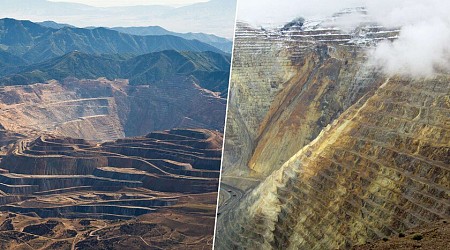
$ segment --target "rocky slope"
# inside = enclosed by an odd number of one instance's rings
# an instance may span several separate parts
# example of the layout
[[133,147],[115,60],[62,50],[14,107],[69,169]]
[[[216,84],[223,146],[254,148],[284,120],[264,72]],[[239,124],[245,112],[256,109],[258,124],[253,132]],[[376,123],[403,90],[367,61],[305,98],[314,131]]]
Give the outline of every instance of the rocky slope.
[[[334,45],[334,35],[327,30],[301,31],[300,36],[294,27],[278,32],[254,29],[242,23],[237,26],[235,45],[235,52],[231,85],[229,113],[227,123],[228,129],[224,162],[224,177],[235,179],[241,175],[254,177],[258,179],[263,178],[281,166],[287,159],[317,136],[323,128],[364,95],[381,84],[383,80],[379,73],[363,63],[365,59],[365,51],[355,46],[341,45]],[[319,36],[321,32],[328,35]]]
[[42,136],[34,140],[20,140],[10,152],[2,159],[0,180],[1,224],[0,235],[2,239],[2,249],[10,249],[24,247],[54,249],[122,249],[131,242],[136,242],[135,249],[148,249],[155,247],[181,248],[189,245],[194,248],[211,247],[216,197],[220,164],[222,137],[220,133],[207,130],[178,129],[151,133],[146,136],[119,140],[102,144],[93,144],[81,139]]
[[277,31],[256,30],[246,25],[238,25],[231,89],[225,149],[223,182],[232,195],[221,194],[223,208],[219,210],[216,244],[218,249],[253,248],[264,249],[328,249],[347,248],[400,233],[411,228],[450,217],[449,191],[449,108],[450,78],[447,72],[426,80],[397,77],[389,78],[367,64],[366,48],[380,40],[393,40],[398,32],[370,24],[364,24],[352,33],[312,23],[295,22]]
[[0,123],[7,131],[29,136],[37,136],[46,133],[70,137],[102,141],[132,136],[143,135],[151,131],[180,127],[201,128],[209,128],[223,130],[226,100],[214,93],[199,86],[194,78],[184,77],[177,77],[163,83],[150,85],[136,86],[129,85],[127,80],[110,81],[105,79],[91,80],[80,80],[73,78],[68,78],[62,82],[53,81],[47,84],[35,84],[27,86],[16,86],[4,87],[0,89]]

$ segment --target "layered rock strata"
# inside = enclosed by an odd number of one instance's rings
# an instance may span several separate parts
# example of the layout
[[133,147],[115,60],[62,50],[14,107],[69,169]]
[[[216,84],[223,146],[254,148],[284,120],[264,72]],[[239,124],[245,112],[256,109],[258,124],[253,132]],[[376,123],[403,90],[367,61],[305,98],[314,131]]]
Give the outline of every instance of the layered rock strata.
[[[176,129],[167,131],[153,132],[144,137],[127,138],[101,144],[96,144],[85,140],[51,136],[41,136],[34,140],[24,139],[19,141],[2,160],[0,164],[0,210],[5,214],[11,213],[37,217],[36,221],[47,218],[73,227],[81,219],[87,219],[100,223],[109,220],[132,220],[130,225],[136,224],[135,218],[145,217],[144,227],[148,221],[147,214],[176,213],[185,219],[192,220],[207,218],[200,223],[204,230],[203,235],[198,233],[201,245],[211,244],[207,237],[211,240],[220,165],[222,136],[219,132],[201,129]],[[75,236],[69,237],[73,245],[81,249],[87,244],[93,249],[109,237],[101,237],[100,240],[92,241],[97,238],[93,235],[74,237],[79,233],[75,229]],[[181,230],[169,222],[168,226],[152,224],[151,227],[167,227],[163,230]],[[125,225],[125,223],[104,227],[103,231],[113,231]],[[0,233],[3,237],[17,232],[13,228]],[[134,234],[143,237],[151,237],[143,231],[136,229]],[[22,240],[26,242],[32,242],[36,233],[27,232],[24,237],[30,234],[34,237]],[[9,223],[6,217],[3,223]],[[88,239],[88,243],[80,243]]]

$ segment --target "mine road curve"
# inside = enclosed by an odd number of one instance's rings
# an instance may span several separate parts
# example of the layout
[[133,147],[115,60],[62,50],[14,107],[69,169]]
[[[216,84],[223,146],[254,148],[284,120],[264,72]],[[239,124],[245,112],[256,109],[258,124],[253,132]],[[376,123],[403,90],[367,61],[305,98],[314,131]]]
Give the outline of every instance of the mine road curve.
[[219,207],[218,212],[218,216],[220,216],[223,212],[234,208],[238,205],[244,194],[244,191],[241,190],[235,187],[222,183],[220,184],[221,189],[230,194],[230,198],[227,199],[222,206]]
[[[229,220],[229,218],[222,218],[220,221],[218,218],[223,216],[225,211],[226,212],[231,209],[235,209],[239,205],[240,201],[243,197],[244,193],[245,192],[235,187],[228,185],[224,183],[221,183],[220,186],[221,190],[223,190],[229,194],[231,196],[226,200],[224,201],[223,205],[219,207],[216,220],[217,221],[216,228],[216,235],[221,235],[221,237],[231,237],[227,234],[229,233],[225,228],[225,224],[224,226],[225,221]],[[225,216],[228,216],[228,213],[226,213]]]

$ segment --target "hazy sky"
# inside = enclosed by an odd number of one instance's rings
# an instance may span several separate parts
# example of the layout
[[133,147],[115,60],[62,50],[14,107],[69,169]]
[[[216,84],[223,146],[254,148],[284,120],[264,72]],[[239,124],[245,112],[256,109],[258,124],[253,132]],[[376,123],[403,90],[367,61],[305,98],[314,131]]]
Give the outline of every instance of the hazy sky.
[[[127,26],[160,26],[171,31],[186,33],[187,32],[200,32],[212,34],[231,39],[234,32],[234,28],[236,9],[236,0],[122,0],[19,0],[0,0],[0,18],[8,17],[23,20],[29,20],[37,22],[50,20],[52,21],[74,25],[79,27],[96,26],[108,27]],[[130,7],[113,7],[115,6],[132,6]],[[166,6],[159,6],[156,4],[162,4]]]
[[99,7],[125,6],[140,5],[161,5],[178,6],[187,5],[199,2],[205,2],[209,0],[48,0],[54,2],[68,2],[79,3]]
[[290,21],[295,18],[300,16],[305,17],[328,16],[340,9],[351,6],[361,6],[364,0],[316,0],[314,1],[308,0],[238,0],[238,19],[249,22],[256,25],[265,25],[272,24],[279,25]]

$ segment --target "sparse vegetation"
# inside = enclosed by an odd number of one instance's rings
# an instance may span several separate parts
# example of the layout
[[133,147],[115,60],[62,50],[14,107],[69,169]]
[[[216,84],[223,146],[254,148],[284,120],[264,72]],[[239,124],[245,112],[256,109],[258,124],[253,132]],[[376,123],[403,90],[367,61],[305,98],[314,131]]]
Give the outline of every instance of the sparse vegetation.
[[417,234],[416,234],[411,238],[414,240],[419,241],[423,239],[423,235],[419,233]]

